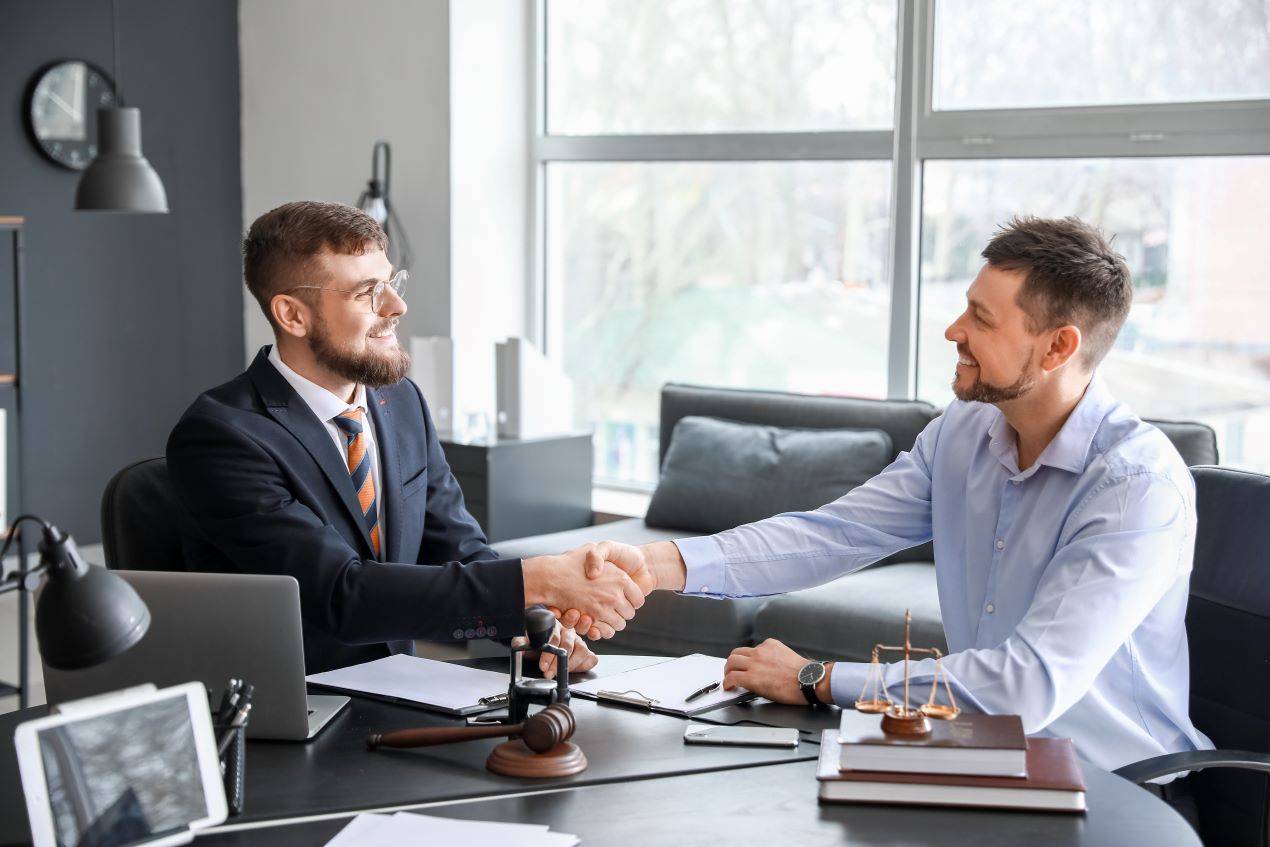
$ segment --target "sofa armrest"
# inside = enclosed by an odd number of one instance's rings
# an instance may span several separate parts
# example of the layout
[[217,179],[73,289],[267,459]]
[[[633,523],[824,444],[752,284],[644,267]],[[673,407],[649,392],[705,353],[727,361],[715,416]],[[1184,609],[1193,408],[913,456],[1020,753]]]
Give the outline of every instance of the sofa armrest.
[[1257,752],[1221,750],[1204,750],[1162,755],[1130,764],[1117,769],[1113,773],[1139,785],[1160,777],[1187,771],[1197,771],[1212,768],[1238,768],[1270,774],[1270,755]]

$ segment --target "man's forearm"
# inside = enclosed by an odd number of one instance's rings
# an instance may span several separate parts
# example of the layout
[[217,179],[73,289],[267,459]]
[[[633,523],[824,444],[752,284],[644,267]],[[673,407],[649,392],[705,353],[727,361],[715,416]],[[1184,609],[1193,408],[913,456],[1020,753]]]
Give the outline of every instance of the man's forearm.
[[670,540],[643,545],[641,549],[656,579],[656,589],[682,591],[686,583],[686,565],[677,545]]

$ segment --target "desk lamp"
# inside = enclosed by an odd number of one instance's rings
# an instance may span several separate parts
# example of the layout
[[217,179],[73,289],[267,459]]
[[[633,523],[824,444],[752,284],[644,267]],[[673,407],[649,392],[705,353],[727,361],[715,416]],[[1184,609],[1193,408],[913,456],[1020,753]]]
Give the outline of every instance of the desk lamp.
[[[50,667],[66,670],[75,670],[96,665],[131,648],[145,635],[151,620],[148,608],[133,588],[117,575],[103,568],[89,565],[82,557],[70,536],[45,520],[33,515],[22,515],[15,520],[0,550],[1,561],[16,536],[19,525],[24,522],[38,523],[43,531],[38,546],[39,559],[36,566],[26,571],[25,564],[0,582],[0,595],[15,590],[25,593],[36,589],[42,574],[46,582],[37,599],[35,613],[36,634],[41,655]],[[20,664],[20,693],[24,706],[28,683],[25,663],[27,636],[24,624],[19,634]]]

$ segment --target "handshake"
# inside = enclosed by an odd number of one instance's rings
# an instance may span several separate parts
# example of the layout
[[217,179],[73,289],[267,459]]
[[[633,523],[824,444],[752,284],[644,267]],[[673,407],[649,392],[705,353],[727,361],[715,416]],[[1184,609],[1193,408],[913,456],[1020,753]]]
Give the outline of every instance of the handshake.
[[643,604],[647,595],[660,586],[651,559],[644,548],[609,541],[588,544],[559,555],[528,558],[522,562],[526,606],[540,604],[547,606],[564,626],[592,639],[611,637],[625,626]]

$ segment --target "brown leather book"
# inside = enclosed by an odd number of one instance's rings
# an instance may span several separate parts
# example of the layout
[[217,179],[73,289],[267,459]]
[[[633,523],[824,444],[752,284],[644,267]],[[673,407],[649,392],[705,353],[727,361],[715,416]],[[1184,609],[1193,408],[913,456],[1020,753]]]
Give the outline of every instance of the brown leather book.
[[952,721],[932,720],[930,735],[916,737],[890,735],[881,731],[881,716],[843,709],[838,738],[842,745],[840,765],[841,770],[890,771],[894,772],[956,774],[979,776],[1022,777],[1027,775],[1026,764],[1027,739],[1018,715],[991,715],[963,713]]
[[1077,812],[1085,810],[1085,785],[1070,739],[1032,738],[1027,740],[1027,778],[1022,778],[857,771],[840,771],[837,766],[836,736],[831,729],[823,733],[817,777],[822,801],[915,805],[961,806]]

